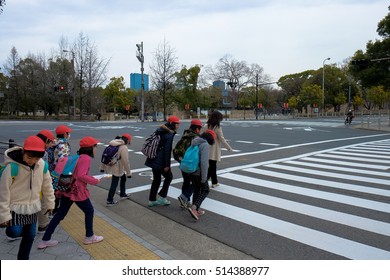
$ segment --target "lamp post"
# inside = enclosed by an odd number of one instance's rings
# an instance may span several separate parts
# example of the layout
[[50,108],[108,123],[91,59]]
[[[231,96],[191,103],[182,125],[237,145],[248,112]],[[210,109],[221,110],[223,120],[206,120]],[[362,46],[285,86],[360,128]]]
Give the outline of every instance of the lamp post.
[[75,55],[74,51],[70,50],[64,50],[62,51],[66,53],[69,52],[72,54],[72,58],[71,62],[72,66],[72,87],[73,105],[73,120],[75,120],[76,112],[75,94],[75,70],[74,66],[75,62]]
[[[230,86],[233,92],[233,97],[235,93],[235,89],[238,83],[237,80],[233,80],[231,77],[228,83],[227,81],[227,85]],[[225,117],[227,120],[227,106],[228,102],[223,103],[225,104]]]
[[323,113],[325,116],[325,91],[324,86],[325,82],[325,78],[324,74],[325,76],[324,66],[326,61],[331,59],[332,58],[327,58],[323,60],[323,67],[322,84],[322,101]]
[[144,122],[144,76],[143,71],[144,73],[144,66],[143,68],[144,63],[143,46],[143,42],[140,43],[142,44],[136,44],[137,49],[136,56],[139,61],[141,64],[141,121]]

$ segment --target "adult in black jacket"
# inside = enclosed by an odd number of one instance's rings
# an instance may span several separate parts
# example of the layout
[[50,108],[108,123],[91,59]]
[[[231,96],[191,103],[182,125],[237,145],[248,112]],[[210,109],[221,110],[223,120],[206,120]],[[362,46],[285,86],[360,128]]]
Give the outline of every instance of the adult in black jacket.
[[[151,207],[158,205],[170,205],[171,202],[167,199],[168,190],[173,177],[171,169],[171,156],[173,140],[175,134],[179,126],[180,121],[178,117],[174,116],[170,116],[167,123],[159,127],[155,132],[161,136],[160,146],[155,158],[151,159],[150,157],[146,159],[145,165],[152,168],[153,175],[153,179],[149,195],[149,199],[148,206]],[[161,175],[164,179],[163,185],[160,191],[158,192],[161,182]]]

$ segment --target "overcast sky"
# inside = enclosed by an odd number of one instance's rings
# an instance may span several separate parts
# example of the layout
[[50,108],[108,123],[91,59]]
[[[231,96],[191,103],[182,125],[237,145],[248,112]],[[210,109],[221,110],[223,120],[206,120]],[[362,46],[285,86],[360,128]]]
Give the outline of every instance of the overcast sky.
[[144,41],[145,73],[149,72],[149,67],[153,59],[153,53],[164,40],[175,50],[179,65],[215,65],[224,55],[229,54],[236,60],[259,64],[275,82],[282,76],[307,70],[321,68],[324,58],[331,57],[330,63],[341,63],[352,55],[359,49],[365,50],[366,42],[379,38],[376,32],[378,22],[388,14],[389,0],[289,0],[154,0],[66,0],[7,0],[3,12],[0,16],[0,66],[4,65],[14,45],[23,59],[29,53],[50,55],[53,50],[57,50],[62,35],[72,43],[82,31],[97,47],[99,56],[110,60],[108,78],[124,76],[129,87],[129,73],[140,73],[140,64],[135,56],[136,44]]

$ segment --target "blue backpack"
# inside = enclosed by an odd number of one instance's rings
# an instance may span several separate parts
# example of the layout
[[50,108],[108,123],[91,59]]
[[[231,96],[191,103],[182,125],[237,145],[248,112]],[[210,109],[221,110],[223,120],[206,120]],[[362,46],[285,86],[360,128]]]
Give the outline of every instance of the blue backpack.
[[[14,162],[10,162],[9,164],[11,167],[11,174],[12,182],[14,181],[16,176],[17,176],[18,172],[18,164],[17,164]],[[0,179],[6,167],[6,165],[0,165]],[[48,164],[45,160],[44,163],[44,175],[48,170]]]
[[199,146],[197,145],[195,146],[191,145],[186,151],[183,158],[180,163],[180,168],[183,172],[188,173],[192,173],[198,170],[200,161],[199,156]]
[[69,156],[60,158],[58,161],[54,170],[51,174],[53,181],[53,188],[56,190],[66,192],[70,191],[70,188],[76,179],[73,176],[74,171],[79,158],[79,155],[71,155]]

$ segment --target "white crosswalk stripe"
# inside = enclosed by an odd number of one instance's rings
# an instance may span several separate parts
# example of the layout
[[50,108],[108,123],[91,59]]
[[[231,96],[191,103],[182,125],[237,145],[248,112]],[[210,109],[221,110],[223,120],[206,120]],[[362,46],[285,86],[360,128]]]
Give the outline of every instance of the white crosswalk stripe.
[[[236,222],[243,223],[284,238],[341,256],[351,259],[390,259],[390,202],[389,173],[390,162],[387,158],[386,151],[390,152],[390,140],[372,142],[289,158],[245,166],[241,168],[231,168],[219,171],[220,186],[212,191],[217,193],[224,194],[217,199],[208,197],[201,206],[207,211],[227,217]],[[281,218],[269,213],[265,214],[233,205],[235,200],[228,197],[248,201],[269,207],[302,215],[301,221],[291,220],[289,216]],[[176,199],[180,194],[181,179],[173,181],[169,193],[170,198]],[[312,221],[314,219],[329,225],[326,232],[320,229],[306,220]],[[352,233],[343,235],[338,232],[333,232],[332,228],[338,226],[345,227]],[[361,234],[373,236],[370,240],[358,238]]]

